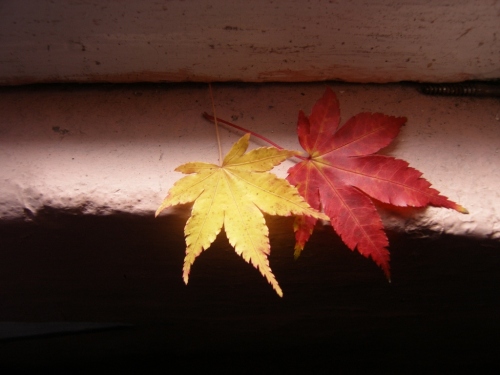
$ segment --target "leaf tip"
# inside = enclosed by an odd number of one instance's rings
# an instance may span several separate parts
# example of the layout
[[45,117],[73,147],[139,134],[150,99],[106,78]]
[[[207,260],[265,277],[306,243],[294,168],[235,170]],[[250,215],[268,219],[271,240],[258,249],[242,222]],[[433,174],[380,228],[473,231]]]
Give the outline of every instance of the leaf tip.
[[380,266],[382,269],[384,273],[389,284],[391,284],[392,283],[391,274],[389,263],[387,260],[387,263],[381,264]]
[[283,298],[283,293],[281,289],[281,288],[278,287],[277,290],[275,287],[275,290],[279,297]]
[[303,246],[299,245],[301,244],[296,244],[295,248],[294,249],[294,258],[295,262],[300,256],[303,249]]
[[320,215],[318,215],[318,219],[324,220],[326,222],[330,222],[331,220],[331,218],[329,216],[322,212],[319,212]]
[[161,212],[168,207],[169,207],[169,204],[165,204],[165,202],[161,204],[158,208],[155,213],[155,218],[158,217]]

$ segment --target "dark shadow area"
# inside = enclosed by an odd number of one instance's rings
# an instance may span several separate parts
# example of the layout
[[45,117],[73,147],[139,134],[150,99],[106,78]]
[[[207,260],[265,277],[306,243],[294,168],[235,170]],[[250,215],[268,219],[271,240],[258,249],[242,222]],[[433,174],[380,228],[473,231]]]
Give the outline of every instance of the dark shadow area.
[[195,261],[188,286],[181,279],[184,252],[183,223],[171,216],[155,218],[121,215],[94,217],[64,214],[47,211],[27,222],[0,223],[0,322],[46,323],[51,322],[110,322],[126,325],[127,329],[68,333],[0,341],[0,373],[39,373],[45,370],[51,373],[151,373],[156,370],[181,372],[192,370],[244,373],[459,373],[484,373],[498,366],[500,327],[500,243],[451,237],[433,240],[390,234],[393,276],[391,285],[374,263],[348,250],[329,228],[318,228],[301,257],[294,262],[292,224],[289,218],[268,218],[272,247],[271,266],[284,292],[280,299],[257,271],[236,255],[223,234]]

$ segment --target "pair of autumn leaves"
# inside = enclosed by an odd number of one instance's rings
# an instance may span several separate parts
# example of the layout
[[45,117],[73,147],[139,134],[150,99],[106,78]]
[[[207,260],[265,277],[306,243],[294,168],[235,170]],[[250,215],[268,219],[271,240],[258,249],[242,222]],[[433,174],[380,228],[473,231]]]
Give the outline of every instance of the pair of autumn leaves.
[[[297,129],[300,144],[309,155],[306,159],[297,152],[275,147],[261,147],[245,153],[248,148],[250,133],[246,134],[233,145],[220,166],[201,162],[188,162],[175,170],[189,175],[176,182],[157,211],[156,216],[167,207],[193,202],[192,213],[185,226],[186,251],[182,276],[186,284],[194,259],[210,246],[223,227],[229,241],[238,255],[258,269],[281,297],[282,291],[269,266],[270,247],[267,228],[263,213],[282,216],[296,215],[294,227],[296,241],[295,256],[299,255],[312,233],[318,219],[329,220],[333,228],[351,250],[357,249],[363,256],[372,258],[390,279],[388,241],[381,220],[372,199],[397,206],[424,207],[428,205],[449,208],[467,214],[466,209],[442,196],[429,182],[421,177],[422,173],[410,167],[407,162],[387,156],[373,154],[390,144],[406,121],[405,117],[392,117],[377,113],[361,113],[351,118],[339,129],[340,113],[338,100],[331,89],[327,88],[323,96],[315,104],[309,118],[300,110]],[[268,172],[289,157],[300,157],[301,161],[289,169],[286,181]]]

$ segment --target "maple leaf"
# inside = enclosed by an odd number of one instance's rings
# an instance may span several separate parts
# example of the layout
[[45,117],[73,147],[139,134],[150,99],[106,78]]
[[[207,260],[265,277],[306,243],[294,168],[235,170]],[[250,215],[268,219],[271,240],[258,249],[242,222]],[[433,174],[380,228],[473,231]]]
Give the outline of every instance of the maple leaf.
[[[423,207],[429,205],[453,209],[463,213],[468,213],[466,209],[438,193],[418,170],[411,168],[407,162],[388,156],[372,154],[389,145],[397,135],[406,118],[388,116],[378,113],[361,113],[348,120],[345,125],[339,128],[340,118],[339,103],[333,91],[328,87],[322,98],[315,104],[309,118],[300,110],[297,129],[300,145],[309,153],[309,157],[289,169],[288,181],[297,187],[300,193],[313,208],[324,211],[329,217],[332,226],[351,250],[357,249],[363,256],[372,258],[383,270],[390,281],[388,241],[381,219],[371,198],[397,206]],[[294,256],[298,257],[312,233],[317,219],[305,216],[296,218],[294,225],[296,241]]]
[[196,258],[204,250],[208,249],[223,227],[229,241],[238,255],[258,269],[279,295],[284,295],[270,268],[268,258],[270,253],[269,232],[262,212],[279,216],[305,215],[317,218],[329,219],[325,215],[311,208],[289,182],[267,172],[288,158],[298,154],[294,151],[280,150],[271,147],[255,149],[245,154],[248,147],[250,134],[246,134],[236,142],[225,157],[221,166],[202,162],[190,162],[180,166],[175,170],[189,175],[176,182],[156,212],[156,216],[163,210],[171,206],[193,202],[192,213],[185,226],[186,250],[183,271],[183,279],[187,285],[190,270]]

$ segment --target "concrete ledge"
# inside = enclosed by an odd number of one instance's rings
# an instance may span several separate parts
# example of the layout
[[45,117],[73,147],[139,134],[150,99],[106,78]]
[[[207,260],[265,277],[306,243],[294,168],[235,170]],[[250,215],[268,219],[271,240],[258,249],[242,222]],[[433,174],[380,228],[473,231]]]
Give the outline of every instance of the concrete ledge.
[[[178,164],[196,160],[218,162],[214,127],[200,116],[202,112],[212,110],[207,85],[154,85],[43,86],[4,88],[0,90],[0,217],[4,220],[16,219],[33,220],[39,211],[46,208],[95,215],[123,212],[151,216],[174,182],[183,175],[173,171]],[[499,193],[500,173],[498,162],[500,155],[500,109],[498,99],[422,96],[413,86],[330,84],[340,99],[343,122],[356,113],[367,111],[407,117],[408,121],[397,140],[386,152],[407,161],[416,168],[443,194],[467,208],[471,215],[464,215],[445,209],[430,209],[413,212],[383,212],[386,227],[393,230],[423,235],[445,233],[495,239],[500,239]],[[214,86],[214,93],[218,116],[235,122],[262,134],[291,149],[300,149],[295,131],[298,109],[309,112],[313,104],[323,93],[325,84],[225,84]],[[224,151],[242,134],[224,128],[221,132]],[[284,177],[291,160],[275,171]],[[185,210],[167,212],[184,218],[190,213]],[[251,148],[263,145],[259,140],[252,139]]]

